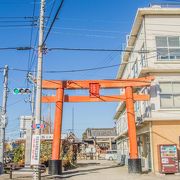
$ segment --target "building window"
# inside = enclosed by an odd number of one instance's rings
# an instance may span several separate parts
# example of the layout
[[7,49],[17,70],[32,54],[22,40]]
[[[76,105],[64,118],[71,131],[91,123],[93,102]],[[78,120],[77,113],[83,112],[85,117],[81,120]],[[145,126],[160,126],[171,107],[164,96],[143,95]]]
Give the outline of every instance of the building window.
[[180,60],[180,37],[178,36],[169,36],[171,37],[163,36],[159,36],[157,37],[156,38],[157,55],[157,59],[160,60]]
[[161,108],[180,108],[180,82],[161,82],[160,85],[160,102]]

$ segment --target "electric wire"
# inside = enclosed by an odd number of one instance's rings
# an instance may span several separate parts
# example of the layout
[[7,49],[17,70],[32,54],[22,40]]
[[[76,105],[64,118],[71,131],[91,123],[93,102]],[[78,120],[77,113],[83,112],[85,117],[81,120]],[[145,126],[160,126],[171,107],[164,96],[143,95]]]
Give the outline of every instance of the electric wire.
[[147,53],[156,51],[158,50],[143,50],[145,51],[137,50],[139,51],[134,50],[120,49],[101,49],[85,48],[70,48],[66,47],[68,48],[64,47],[54,47],[50,48],[45,48],[49,51],[56,50],[71,51],[89,51],[104,52],[128,52],[132,53],[130,52],[137,53]]
[[6,16],[2,17],[4,16],[0,16],[0,19],[29,19],[38,18],[38,17],[28,16],[20,17],[21,16],[14,17],[16,16],[11,16],[7,17],[9,16],[5,17]]
[[[53,47],[51,48],[43,48],[43,50],[48,51],[58,50],[67,51],[87,51],[102,52],[122,52],[137,53],[146,53],[155,52],[158,50],[135,50],[119,49],[106,49],[90,48],[76,48],[60,47]],[[36,50],[32,47],[31,47],[25,46],[27,47],[0,47],[0,50],[28,50],[32,49]]]
[[11,25],[0,25],[0,28],[13,27],[29,27],[36,26],[36,24],[26,24],[28,25],[24,24],[25,25],[19,24],[15,24]]
[[[31,48],[32,44],[33,30],[33,26],[31,29],[30,36],[30,40],[29,45]],[[36,0],[34,0],[33,10],[32,13],[32,17],[34,17],[35,13],[36,4]],[[30,62],[31,50],[29,50],[28,59],[28,70],[30,67]],[[34,21],[34,18],[33,19]]]
[[[34,55],[34,51],[33,50],[33,54],[32,54],[29,68],[31,70],[34,64],[35,60],[37,57],[37,51]],[[52,13],[55,6],[55,0],[54,0],[53,4],[48,17],[50,17],[48,19],[45,27],[47,27]],[[38,32],[40,31],[37,30],[36,36],[34,44],[34,48],[36,45],[38,37]]]
[[[49,71],[51,70],[45,71],[42,72],[44,73],[71,73],[78,72],[87,71],[91,71],[103,69],[109,69],[107,68],[117,67],[119,66],[128,64],[137,62],[138,61],[142,61],[140,60],[137,60],[133,61],[125,62],[121,63],[107,66],[96,67],[90,68],[79,69],[65,70],[60,70],[54,71],[56,70]],[[13,68],[9,68],[10,71],[15,71],[24,72],[28,72],[28,70],[26,69]],[[151,56],[145,59],[146,60],[157,57],[157,55],[152,55],[154,56]],[[33,72],[37,72],[35,71],[30,71]],[[4,69],[3,67],[2,69]]]
[[26,46],[24,47],[0,47],[0,51],[7,50],[16,50],[20,51],[23,50],[21,51],[26,50],[30,50],[34,48]]
[[[26,73],[28,74],[30,70],[31,59],[32,59],[31,56],[31,54],[32,50],[29,50],[28,59],[28,69],[29,71]],[[32,44],[32,41],[34,28],[32,26],[30,34],[30,40],[29,45],[31,48]],[[34,0],[33,4],[32,17],[35,17],[36,3],[37,0]],[[29,87],[29,82],[26,77],[25,80],[27,88]],[[32,57],[33,57],[34,51],[33,49]],[[34,18],[33,19],[34,21]],[[35,46],[34,47],[35,49]]]
[[60,11],[62,8],[64,1],[65,0],[62,0],[56,12],[51,24],[46,35],[42,44],[42,47],[44,45],[49,35],[56,20],[60,12]]
[[23,99],[19,99],[21,100],[18,100],[12,103],[7,105],[7,107],[13,106],[25,100]]
[[55,6],[56,0],[53,0],[53,2],[49,15],[50,18],[48,20],[46,24],[46,28],[48,26],[52,13]]
[[36,21],[34,20],[25,20],[27,21],[23,20],[16,20],[14,21],[10,20],[12,21],[6,20],[0,20],[0,23],[28,23],[26,22],[30,23],[31,22],[32,23]]

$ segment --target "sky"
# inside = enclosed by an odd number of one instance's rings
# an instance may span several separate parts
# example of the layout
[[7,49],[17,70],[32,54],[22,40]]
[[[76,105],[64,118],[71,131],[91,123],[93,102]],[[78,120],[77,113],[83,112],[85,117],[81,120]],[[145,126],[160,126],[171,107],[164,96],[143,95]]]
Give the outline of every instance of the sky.
[[[114,49],[120,49],[124,46],[126,37],[130,32],[137,9],[144,7],[148,7],[150,3],[163,2],[161,1],[139,0],[65,0],[59,15],[46,42],[46,48],[59,47],[73,48]],[[13,89],[17,87],[20,88],[28,87],[32,88],[31,84],[27,83],[27,71],[17,71],[11,69],[32,70],[36,70],[37,60],[37,52],[27,51],[4,50],[0,52],[0,68],[8,65],[10,69],[9,74],[9,87],[7,111],[8,115],[8,125],[6,131],[6,137],[13,139],[19,137],[19,117],[22,115],[31,115],[30,103],[28,103],[29,96],[25,95],[17,95],[13,94]],[[36,0],[34,13],[33,14],[34,0],[0,0],[0,47],[20,47],[29,46],[37,48],[38,30],[38,25],[32,26],[32,18],[26,17],[39,16],[40,0]],[[77,136],[81,137],[82,132],[87,128],[101,128],[114,127],[113,117],[116,111],[117,103],[64,103],[63,122],[63,132],[69,131],[72,127],[72,110],[74,107],[74,129]],[[99,52],[65,51],[47,51],[43,59],[43,71],[58,70],[69,70],[90,68],[113,65],[121,62],[121,54],[118,52]],[[118,67],[100,70],[71,73],[43,73],[43,79],[61,80],[96,79],[115,79],[117,73]],[[45,25],[45,30],[44,34],[46,35],[55,13],[61,1],[59,0],[46,0]],[[0,102],[2,102],[3,78],[3,73],[0,71]],[[42,116],[46,118],[49,104],[42,104]],[[84,95],[88,92],[80,91],[75,91],[71,92],[64,92],[75,95]],[[118,93],[118,90],[101,91],[107,94],[114,93]],[[54,112],[54,106],[52,103],[51,108],[51,117],[53,122]],[[43,91],[43,94],[48,94],[54,92],[49,92]]]

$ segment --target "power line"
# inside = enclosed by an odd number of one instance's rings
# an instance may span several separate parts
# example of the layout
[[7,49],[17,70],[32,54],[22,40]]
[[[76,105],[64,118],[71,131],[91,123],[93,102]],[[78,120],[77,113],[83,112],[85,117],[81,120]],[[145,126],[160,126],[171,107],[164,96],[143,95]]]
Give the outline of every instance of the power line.
[[[135,50],[119,49],[101,49],[95,48],[97,49],[89,48],[74,48],[58,47],[55,47],[51,48],[44,48],[44,51],[60,50],[67,51],[88,51],[103,52],[122,52],[137,53],[146,53],[155,52],[158,50],[142,50],[144,51],[140,50],[136,51]],[[29,50],[33,49],[36,50],[32,47],[31,47],[25,46],[27,47],[0,47],[0,50]]]
[[57,10],[52,22],[45,37],[43,42],[42,45],[44,45],[49,35],[54,24],[56,20],[63,5],[64,1],[65,0],[62,0]]
[[32,22],[36,22],[36,20],[13,20],[15,21],[9,20],[0,20],[0,23],[23,23]]
[[95,29],[81,28],[67,27],[55,27],[55,29],[66,30],[81,31],[97,32],[110,33],[121,33],[120,30],[118,31],[113,30],[111,31],[100,29]]
[[[33,30],[33,26],[32,26],[30,34],[30,41],[29,46],[31,47],[32,46],[32,42]],[[34,4],[32,14],[33,18],[35,14],[36,3],[36,0],[34,0]],[[29,50],[28,61],[28,70],[30,67],[30,59],[31,53],[31,49]],[[34,18],[33,19],[34,21]]]
[[[30,71],[32,68],[34,63],[37,56],[37,51],[33,51],[31,58],[29,69]],[[50,13],[48,17],[49,17],[47,23],[46,24],[46,28],[48,24],[53,10],[55,5],[55,0],[54,0]],[[38,29],[36,35],[36,36],[34,44],[34,48],[35,47],[37,42],[38,36]]]
[[[55,6],[55,2],[57,1],[54,0],[54,1],[49,14],[49,17],[51,17],[51,15]],[[46,24],[46,28],[49,22],[50,18],[49,18]]]
[[11,16],[7,17],[9,16],[5,17],[6,16],[2,17],[1,15],[0,19],[30,19],[37,18],[38,20],[38,16],[36,17],[31,16],[17,17]]
[[[30,71],[32,67],[37,56],[37,52],[36,54],[34,50],[31,57],[30,66],[29,64],[29,69]],[[47,26],[49,22],[51,15],[55,5],[55,0],[54,0],[50,13],[48,17],[49,17],[47,22],[46,25]],[[38,36],[38,29],[36,35],[36,36],[34,44],[34,48],[37,42]]]
[[[134,63],[138,61],[142,61],[140,60],[137,60],[133,61],[125,62],[118,64],[111,65],[107,66],[103,66],[90,68],[79,69],[65,70],[53,71],[55,70],[49,71],[42,71],[45,73],[72,73],[77,72],[90,71],[104,69],[116,67],[127,64]],[[29,71],[25,69],[13,68],[9,68],[9,70],[23,72],[27,72]],[[146,60],[157,57],[157,55],[156,55],[149,57],[144,60]],[[30,71],[33,72],[37,72],[35,71]]]
[[0,47],[0,51],[5,50],[30,50],[34,48],[30,47],[26,46],[28,47]]
[[95,34],[91,34],[77,33],[62,32],[58,31],[54,31],[51,33],[56,34],[70,35],[75,36],[73,35],[78,36],[88,37],[93,38],[91,37],[98,38],[108,38],[115,39],[120,38],[116,35],[117,36],[109,35],[105,35]]
[[26,24],[28,25],[24,24],[26,25],[18,24],[15,24],[11,25],[0,25],[0,28],[13,27],[27,27],[36,26],[36,24]]
[[[55,50],[71,51],[89,51],[104,52],[126,52],[141,53],[149,53],[150,51],[146,50],[142,51],[143,50],[134,51],[134,50],[118,49],[101,49],[85,48],[73,48],[57,47],[54,47],[50,48],[44,48],[50,51]],[[153,52],[157,50],[151,50],[152,53]]]
[[25,100],[23,99],[19,99],[21,100],[18,100],[12,103],[7,105],[7,107],[15,105]]

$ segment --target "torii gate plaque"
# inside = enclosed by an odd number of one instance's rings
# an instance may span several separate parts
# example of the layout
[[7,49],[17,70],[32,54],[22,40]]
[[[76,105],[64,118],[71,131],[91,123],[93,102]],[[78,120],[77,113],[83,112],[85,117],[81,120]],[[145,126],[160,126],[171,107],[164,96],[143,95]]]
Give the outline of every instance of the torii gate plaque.
[[[56,103],[55,113],[54,128],[54,135],[52,149],[52,160],[49,161],[49,173],[53,175],[62,174],[62,160],[60,160],[61,132],[62,126],[63,104],[65,102],[113,102],[126,101],[126,107],[128,124],[129,150],[130,158],[128,161],[128,169],[129,173],[141,173],[142,170],[141,165],[141,159],[138,158],[138,151],[136,135],[135,113],[134,110],[134,101],[145,101],[149,100],[149,95],[133,93],[133,87],[143,87],[150,86],[151,82],[154,78],[150,76],[148,77],[138,78],[123,80],[70,80],[66,81],[54,80],[42,80],[42,89],[56,89],[56,96],[42,96],[42,103]],[[89,96],[72,96],[64,95],[64,90],[69,89],[73,90],[78,89],[89,89]],[[125,91],[124,95],[119,95],[101,96],[99,90],[102,89],[119,89],[124,87]]]

